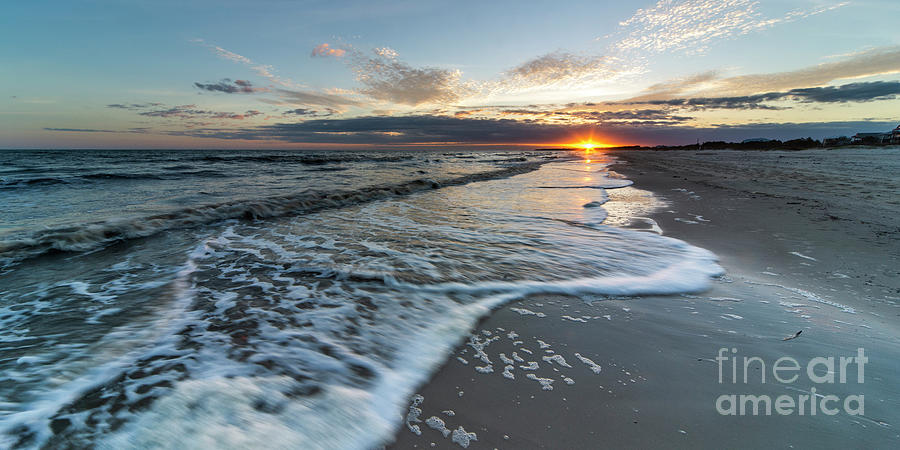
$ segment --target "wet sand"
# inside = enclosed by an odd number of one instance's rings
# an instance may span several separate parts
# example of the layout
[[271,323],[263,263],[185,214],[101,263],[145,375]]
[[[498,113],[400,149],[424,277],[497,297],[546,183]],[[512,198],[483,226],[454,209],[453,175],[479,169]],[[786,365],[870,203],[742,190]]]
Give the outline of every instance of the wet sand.
[[[634,188],[609,190],[610,210],[648,189],[668,204],[648,217],[667,235],[715,252],[727,273],[704,292],[683,295],[618,298],[600,297],[537,296],[505,306],[484,321],[419,392],[424,398],[407,425],[400,429],[391,448],[458,448],[466,433],[477,435],[468,448],[735,447],[891,448],[900,440],[900,262],[900,247],[890,194],[895,174],[860,196],[859,187],[816,165],[816,153],[792,152],[790,171],[731,154],[672,152],[621,153],[615,170],[635,182]],[[864,395],[864,415],[807,413],[723,416],[715,408],[719,395],[742,394],[800,397],[815,388],[820,395]],[[780,383],[772,379],[771,365],[780,357],[792,357],[804,365],[815,357],[855,357],[861,347],[868,358],[861,384],[855,366],[848,366],[847,383],[813,383],[805,374],[793,383]],[[768,367],[763,384],[758,364],[750,365],[746,385],[739,366],[737,383],[732,383],[730,366],[724,365],[723,383],[719,383],[720,363],[715,359],[720,348],[737,349],[737,357],[760,357]],[[434,415],[452,432],[446,437],[424,421]],[[650,230],[651,222],[640,218],[628,226]],[[803,330],[797,339],[781,340]]]

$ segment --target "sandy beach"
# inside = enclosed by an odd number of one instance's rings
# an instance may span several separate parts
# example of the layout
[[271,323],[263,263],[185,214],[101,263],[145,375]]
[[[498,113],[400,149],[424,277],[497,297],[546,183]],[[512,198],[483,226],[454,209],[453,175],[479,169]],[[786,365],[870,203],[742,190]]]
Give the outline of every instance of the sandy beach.
[[[419,392],[391,448],[600,448],[604,447],[745,448],[890,448],[900,440],[900,387],[895,380],[900,366],[900,302],[897,179],[889,164],[898,164],[896,148],[879,155],[873,150],[782,152],[618,152],[612,169],[634,182],[634,186],[609,190],[609,224],[658,232],[716,253],[725,272],[707,291],[671,296],[617,297],[536,295],[500,308],[478,326]],[[721,414],[719,397],[742,394],[802,399],[838,397],[825,406],[839,407],[835,415],[794,408],[787,413]],[[777,382],[772,370],[778,358],[792,358],[805,368],[816,358],[846,358],[844,368],[820,365],[792,382]],[[650,194],[664,205],[643,218],[616,214],[616,208]],[[732,367],[733,358],[756,357],[744,374],[743,361]],[[864,410],[853,403],[862,397]]]

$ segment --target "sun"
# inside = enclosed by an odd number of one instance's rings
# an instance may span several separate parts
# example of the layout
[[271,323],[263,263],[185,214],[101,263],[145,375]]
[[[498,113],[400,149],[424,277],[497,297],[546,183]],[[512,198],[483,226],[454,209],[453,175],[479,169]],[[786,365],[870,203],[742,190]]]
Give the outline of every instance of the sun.
[[575,147],[589,152],[601,147],[604,147],[604,145],[590,140],[582,141],[573,145]]

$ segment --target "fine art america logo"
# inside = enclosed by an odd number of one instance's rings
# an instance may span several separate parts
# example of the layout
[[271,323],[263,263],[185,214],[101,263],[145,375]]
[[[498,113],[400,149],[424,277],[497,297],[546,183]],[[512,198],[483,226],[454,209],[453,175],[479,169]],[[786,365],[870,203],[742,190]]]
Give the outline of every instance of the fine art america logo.
[[[737,348],[719,348],[715,359],[718,365],[718,384],[746,385],[751,382],[805,386],[810,384],[822,387],[855,383],[863,385],[865,378],[865,366],[869,360],[862,348],[858,348],[855,356],[840,356],[814,357],[802,365],[797,359],[786,356],[768,363],[760,357],[737,356]],[[799,395],[779,395],[775,397],[742,393],[720,395],[715,402],[717,412],[722,415],[740,416],[747,415],[783,415],[835,415],[842,411],[849,415],[864,415],[864,395],[848,395],[842,398],[833,394],[824,395],[814,386],[806,390],[793,388]]]

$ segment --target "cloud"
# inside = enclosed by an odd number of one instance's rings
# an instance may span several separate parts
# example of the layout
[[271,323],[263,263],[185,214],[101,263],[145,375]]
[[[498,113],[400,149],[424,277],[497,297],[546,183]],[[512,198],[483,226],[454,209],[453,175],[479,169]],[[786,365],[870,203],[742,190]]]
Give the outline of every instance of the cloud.
[[196,119],[216,119],[243,120],[264,114],[257,110],[249,110],[243,113],[223,112],[200,109],[195,104],[183,105],[179,105],[168,107],[159,103],[135,104],[113,104],[107,105],[108,108],[121,109],[136,111],[138,115],[146,117],[163,118]]
[[46,127],[42,129],[48,131],[73,132],[98,133],[116,133],[119,131],[100,129],[90,129],[68,128],[56,128]]
[[506,119],[471,119],[442,116],[419,115],[415,116],[370,116],[339,120],[320,119],[297,123],[286,123],[236,130],[190,130],[184,133],[191,136],[249,140],[271,140],[314,143],[327,142],[381,144],[430,143],[532,143],[558,140],[569,135],[575,127],[543,124],[534,124]]
[[777,24],[789,22],[839,8],[849,4],[845,2],[808,10],[794,10],[776,18],[766,18],[759,11],[759,2],[754,0],[661,0],[652,7],[638,10],[631,18],[620,23],[621,32],[625,35],[613,47],[620,51],[632,51],[637,50],[654,53],[670,51],[687,51],[691,53],[703,53],[712,41],[746,34],[771,27]]
[[80,128],[60,128],[46,127],[42,129],[47,131],[68,132],[91,133],[119,133],[142,134],[148,134],[152,129],[145,127],[134,127],[123,130],[92,129]]
[[609,57],[601,56],[582,56],[560,51],[546,54],[525,62],[505,72],[508,78],[505,84],[523,88],[539,86],[541,87],[561,83],[573,84],[588,78],[592,81],[597,81],[603,79],[611,79],[618,75],[622,72],[622,65],[618,64]]
[[253,87],[252,83],[246,80],[235,80],[233,83],[230,79],[226,78],[217,83],[211,84],[205,84],[197,82],[193,83],[199,89],[212,92],[235,93],[248,93],[267,92],[269,89],[263,88]]
[[295,109],[284,111],[283,115],[291,115],[307,117],[325,117],[334,115],[339,113],[335,109],[327,108],[323,111],[318,110],[314,109],[304,108]]
[[666,123],[671,124],[689,121],[694,117],[674,115],[670,111],[658,109],[638,109],[636,110],[610,111],[590,111],[558,112],[553,114],[606,123],[633,124],[639,123],[644,124],[651,122],[658,124]]
[[279,96],[279,100],[263,100],[268,103],[283,105],[316,106],[322,106],[331,108],[337,110],[343,110],[347,107],[354,106],[359,106],[363,103],[341,94],[321,93],[299,90],[277,89],[276,92]]
[[150,102],[152,103],[146,103],[138,104],[134,103],[124,104],[111,104],[105,105],[109,108],[134,110],[158,106],[163,105],[161,103]]
[[896,99],[900,94],[900,81],[876,81],[870,82],[851,83],[846,85],[790,89],[792,90],[781,92],[773,92],[744,96],[720,97],[701,97],[619,102],[618,104],[633,105],[647,104],[652,105],[663,105],[694,109],[785,109],[783,108],[764,104],[772,101],[791,100],[803,103],[833,103],[866,102]]
[[900,81],[877,81],[871,82],[852,83],[840,86],[834,86],[794,89],[788,92],[788,96],[810,102],[834,103],[859,102],[893,99],[900,95]]
[[[671,110],[665,109],[649,109],[595,110],[549,110],[533,105],[529,107],[512,109],[500,109],[499,116],[515,117],[531,123],[582,124],[620,124],[644,125],[653,123],[658,125],[682,123],[694,119],[693,117],[673,114]],[[468,117],[477,112],[484,112],[485,109],[470,111],[461,111],[454,115],[457,117]],[[596,106],[592,104],[583,106]]]
[[399,60],[395,51],[387,48],[374,49],[371,56],[354,50],[350,63],[357,76],[357,80],[365,86],[360,92],[376,100],[412,106],[437,103],[451,103],[461,98],[470,89],[461,80],[460,70],[429,67],[414,67]]
[[394,59],[398,57],[398,53],[394,50],[388,47],[384,47],[380,48],[376,48],[373,50],[375,54],[381,57]]
[[322,57],[329,56],[340,57],[345,55],[346,50],[338,48],[333,48],[327,43],[322,43],[314,48],[311,53],[311,57],[315,57],[319,56]]

